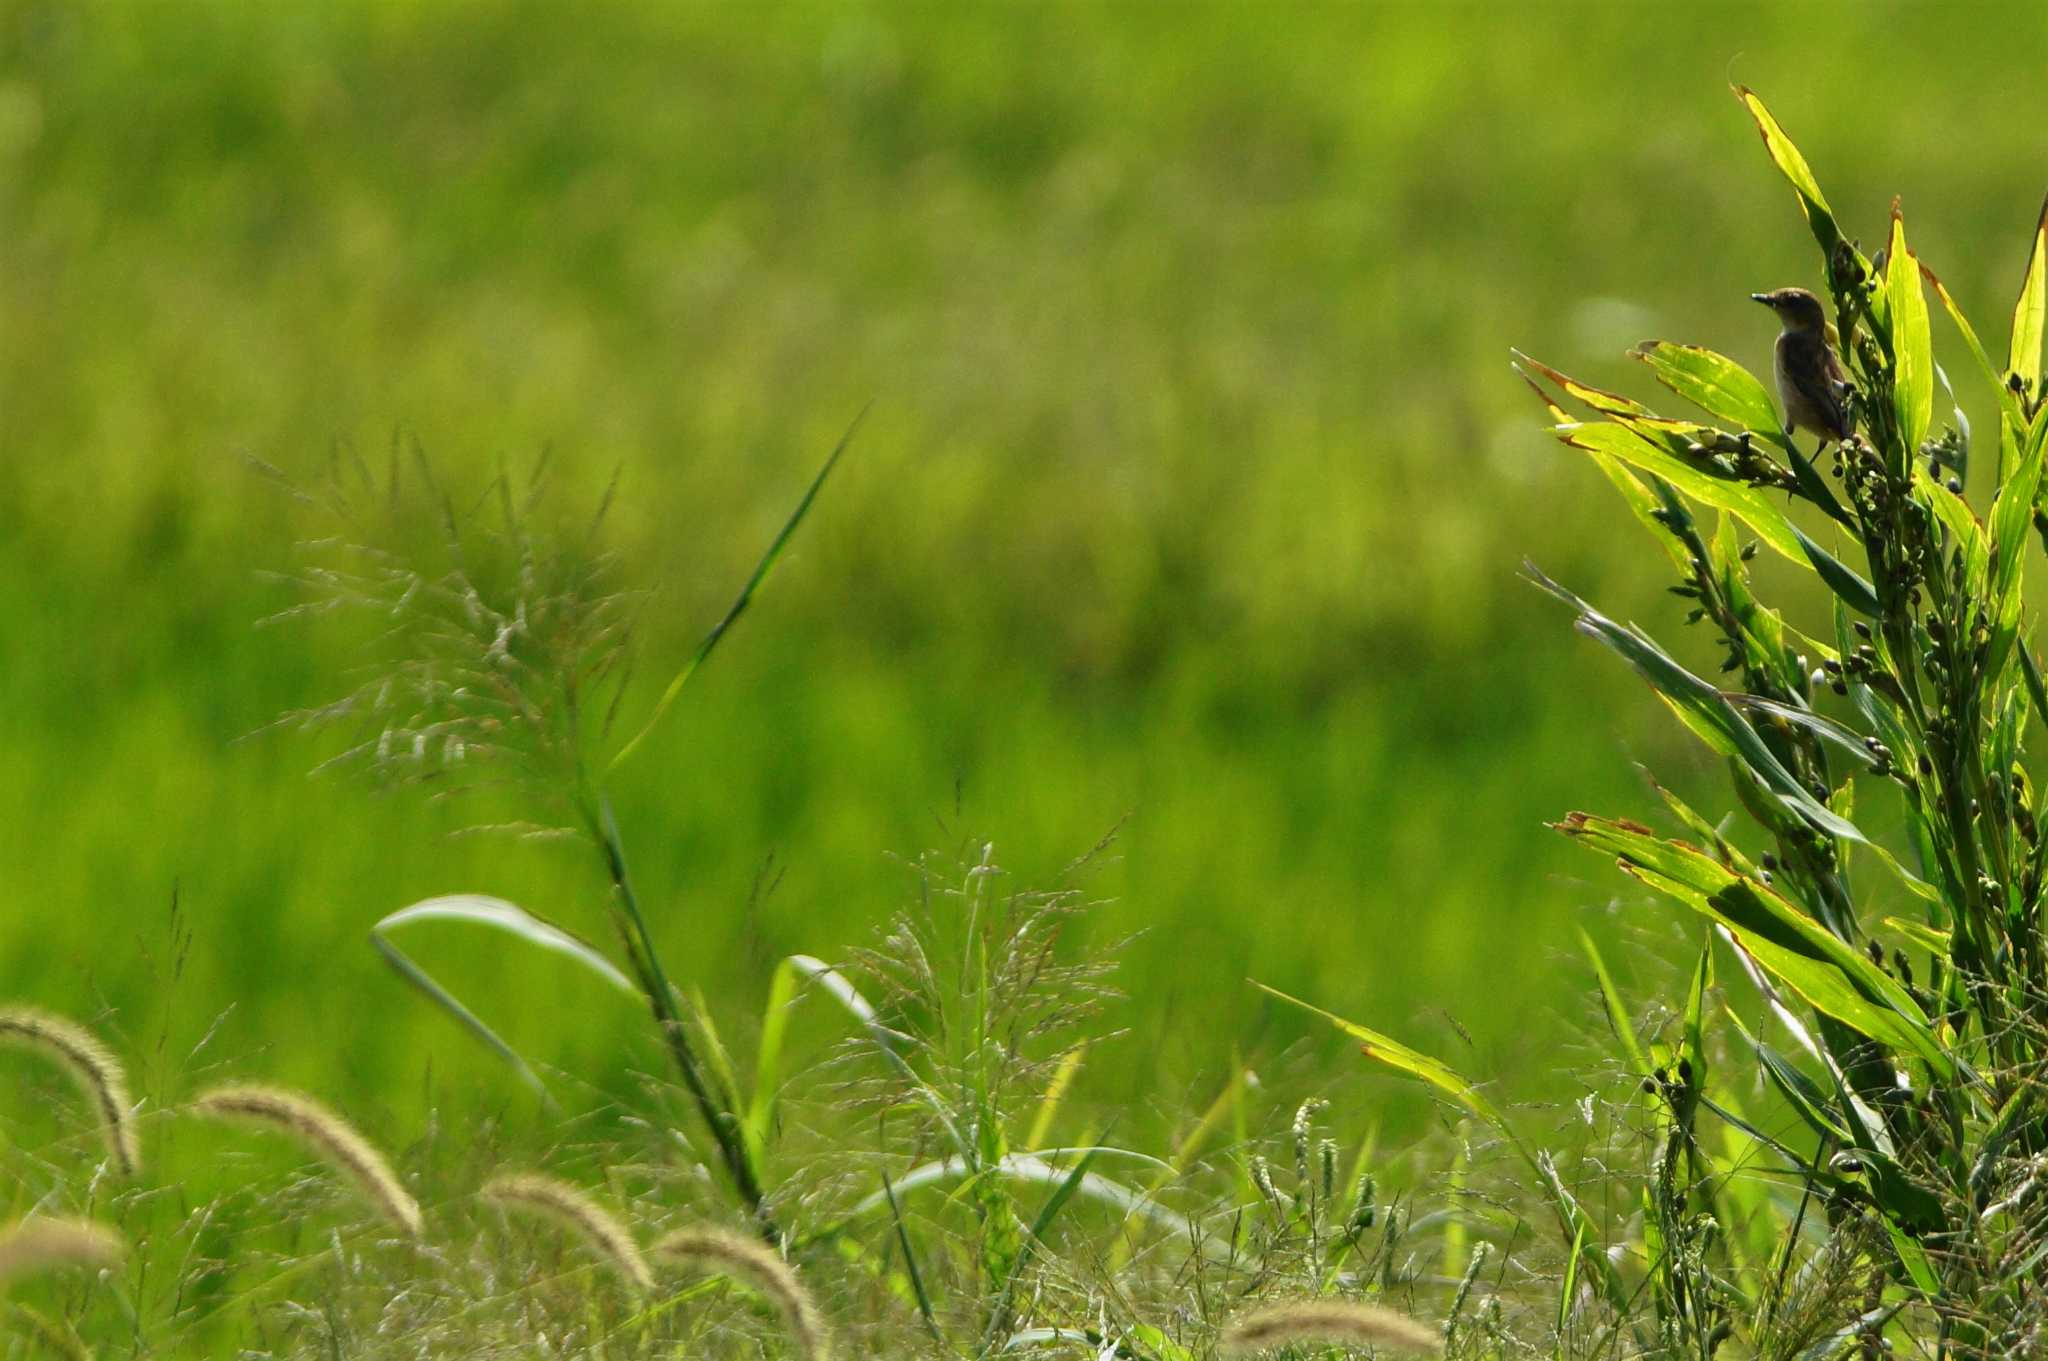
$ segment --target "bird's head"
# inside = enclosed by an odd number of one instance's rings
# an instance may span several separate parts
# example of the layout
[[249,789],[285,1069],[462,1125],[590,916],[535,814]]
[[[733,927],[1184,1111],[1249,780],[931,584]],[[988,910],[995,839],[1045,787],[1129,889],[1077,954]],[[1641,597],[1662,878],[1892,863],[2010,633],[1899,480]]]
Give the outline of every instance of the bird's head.
[[1826,325],[1825,311],[1821,302],[1814,294],[1802,288],[1788,287],[1768,292],[1751,294],[1752,300],[1771,307],[1788,329],[1811,330],[1822,330]]

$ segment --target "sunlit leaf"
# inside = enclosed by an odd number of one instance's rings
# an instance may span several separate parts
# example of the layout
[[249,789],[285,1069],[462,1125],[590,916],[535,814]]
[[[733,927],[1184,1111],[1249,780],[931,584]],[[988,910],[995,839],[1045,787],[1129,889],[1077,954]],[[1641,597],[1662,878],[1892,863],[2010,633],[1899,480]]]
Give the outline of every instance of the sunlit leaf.
[[1811,825],[1834,835],[1868,845],[1868,839],[1856,826],[1815,799],[1794,774],[1787,769],[1719,688],[1686,670],[1639,630],[1613,621],[1530,565],[1524,564],[1533,581],[1577,611],[1579,629],[1619,653],[1660,694],[1689,729],[1720,753],[1740,760],[1791,810]]
[[1658,380],[1682,397],[1720,419],[1767,437],[1782,447],[1790,448],[1790,438],[1784,429],[1776,405],[1762,383],[1734,361],[1704,348],[1658,340],[1645,341],[1629,353],[1650,366]]
[[1587,847],[1615,855],[1628,873],[1725,927],[1758,962],[1817,1010],[1896,1050],[1915,1053],[1940,1075],[1951,1078],[1957,1070],[1953,1058],[1934,1037],[1925,1015],[1905,987],[1790,901],[1762,883],[1737,874],[1692,847],[1660,839],[1647,828],[1574,812],[1558,828]]
[[2007,370],[2020,378],[2030,394],[2039,392],[2044,328],[2048,328],[2048,198],[2044,200],[2037,222],[2030,253],[2014,312]]
[[543,1083],[527,1062],[487,1024],[406,955],[389,938],[395,928],[425,922],[441,921],[488,927],[574,961],[624,993],[638,995],[635,986],[607,957],[577,936],[505,900],[480,895],[458,894],[429,898],[387,915],[370,929],[371,944],[397,973],[447,1012],[511,1066],[527,1084],[545,1095]]
[[1929,320],[1920,267],[1908,248],[1901,215],[1894,204],[1887,264],[1887,294],[1891,311],[1894,364],[1893,399],[1898,432],[1909,461],[1926,437],[1932,419],[1934,379]]
[[[1736,86],[1733,92],[1753,117],[1771,159],[1794,189],[1802,212],[1822,252],[1824,267],[1831,267],[1838,250],[1846,244],[1835,218],[1806,160],[1759,97],[1747,87]],[[1858,252],[1855,259],[1867,269],[1868,264]]]

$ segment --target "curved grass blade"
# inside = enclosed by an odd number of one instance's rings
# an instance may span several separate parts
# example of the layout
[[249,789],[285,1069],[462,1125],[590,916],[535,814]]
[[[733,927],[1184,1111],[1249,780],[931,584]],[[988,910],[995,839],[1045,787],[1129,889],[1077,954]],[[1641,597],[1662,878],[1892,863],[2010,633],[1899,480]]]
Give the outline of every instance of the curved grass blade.
[[645,723],[612,757],[605,768],[607,774],[615,770],[629,758],[655,729],[689,681],[744,611],[774,566],[865,419],[869,408],[863,408],[838,442],[724,616],[715,624],[661,695]]
[[389,933],[395,928],[424,921],[448,921],[492,928],[573,960],[628,995],[638,996],[638,990],[608,958],[577,936],[506,901],[482,895],[458,894],[426,899],[387,915],[370,928],[369,941],[394,971],[438,1005],[513,1068],[527,1085],[547,1099],[545,1085],[527,1062],[487,1024],[394,944]]
[[800,954],[788,956],[779,964],[771,980],[769,997],[764,1009],[752,1095],[741,1123],[742,1133],[757,1159],[765,1148],[781,1085],[781,1061],[790,1012],[797,1000],[801,980],[810,979],[860,1023],[876,1046],[900,1066],[897,1047],[902,1037],[882,1023],[873,1007],[843,973],[815,957]]
[[[1089,1159],[1104,1155],[1129,1158],[1160,1167],[1168,1166],[1156,1158],[1123,1149],[1101,1146],[1050,1149],[1037,1153],[1011,1153],[978,1174],[999,1176],[1024,1183],[1059,1186],[1067,1180],[1071,1171],[1052,1162],[1055,1157],[1081,1155]],[[1193,1223],[1141,1193],[1098,1174],[1086,1171],[1067,1196],[1078,1194],[1148,1220],[1193,1242],[1199,1236]],[[963,1158],[951,1156],[918,1166],[893,1183],[896,1192],[906,1192],[976,1174]],[[885,1191],[871,1194],[855,1206],[848,1217],[857,1219],[894,1199]]]

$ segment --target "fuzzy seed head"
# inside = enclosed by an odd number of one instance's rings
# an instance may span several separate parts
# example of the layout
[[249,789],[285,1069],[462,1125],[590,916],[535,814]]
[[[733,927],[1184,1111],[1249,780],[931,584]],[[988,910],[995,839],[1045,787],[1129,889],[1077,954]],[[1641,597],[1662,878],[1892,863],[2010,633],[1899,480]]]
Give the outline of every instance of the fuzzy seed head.
[[140,1167],[140,1147],[124,1070],[106,1047],[94,1035],[67,1019],[30,1008],[0,1009],[0,1043],[40,1053],[65,1069],[97,1112],[109,1156],[123,1175],[133,1175]]
[[497,1177],[483,1187],[480,1194],[486,1200],[510,1209],[537,1214],[554,1222],[587,1241],[638,1293],[651,1291],[654,1283],[649,1269],[628,1228],[583,1191],[563,1181],[538,1174],[511,1174]]
[[238,1084],[211,1089],[194,1100],[190,1110],[202,1116],[264,1128],[287,1134],[352,1180],[383,1216],[418,1238],[422,1228],[420,1209],[381,1154],[341,1117],[302,1094],[276,1087]]
[[826,1361],[830,1354],[829,1341],[817,1303],[793,1270],[780,1256],[760,1241],[718,1228],[698,1227],[679,1230],[660,1239],[651,1250],[656,1257],[703,1270],[740,1277],[767,1298],[781,1316],[804,1361]]
[[125,1252],[125,1244],[116,1232],[88,1220],[60,1218],[30,1218],[0,1231],[0,1281],[47,1268],[65,1266],[108,1267],[118,1264]]
[[1220,1344],[1226,1354],[1249,1354],[1293,1344],[1396,1348],[1423,1354],[1437,1354],[1442,1343],[1436,1332],[1411,1318],[1377,1306],[1341,1300],[1302,1300],[1257,1308],[1237,1317],[1225,1330]]

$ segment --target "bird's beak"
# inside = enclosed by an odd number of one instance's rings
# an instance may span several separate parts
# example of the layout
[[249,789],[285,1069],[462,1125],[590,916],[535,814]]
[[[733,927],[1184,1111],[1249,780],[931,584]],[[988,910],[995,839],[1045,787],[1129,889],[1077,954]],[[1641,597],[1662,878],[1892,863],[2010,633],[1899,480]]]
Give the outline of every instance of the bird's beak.
[[1750,295],[1751,300],[1769,306],[1774,304],[1771,295],[1764,293],[1753,293]]

